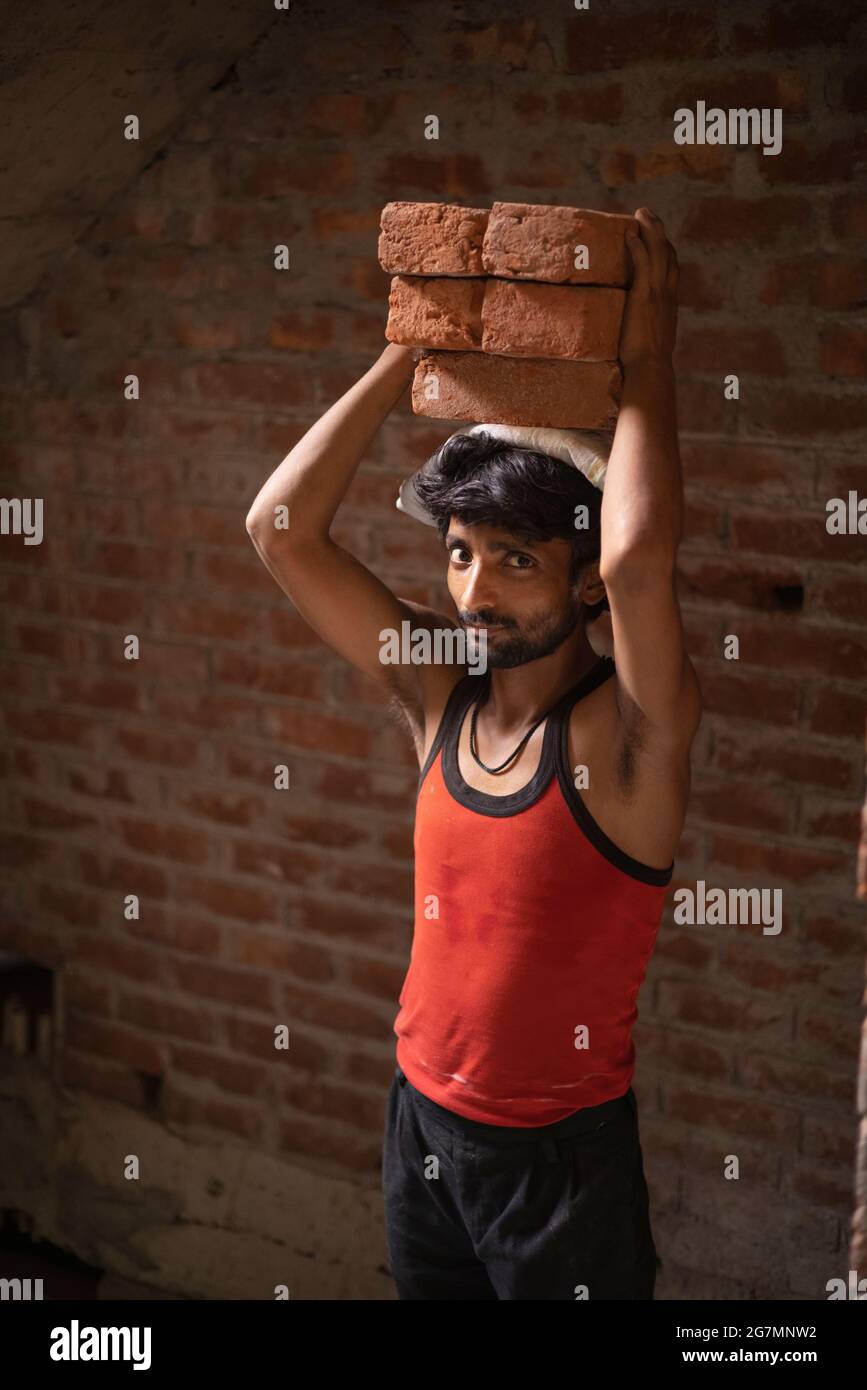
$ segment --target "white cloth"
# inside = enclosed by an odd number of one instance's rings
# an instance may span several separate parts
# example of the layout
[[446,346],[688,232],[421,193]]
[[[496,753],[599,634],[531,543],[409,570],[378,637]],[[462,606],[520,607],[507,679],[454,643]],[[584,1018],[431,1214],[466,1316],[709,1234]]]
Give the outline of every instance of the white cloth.
[[[550,455],[575,466],[598,490],[602,491],[613,435],[602,431],[493,424],[476,424],[458,431],[450,437],[484,432],[514,445]],[[421,470],[419,469],[403,482],[394,506],[404,513],[428,525],[435,524],[416,495],[414,484]]]

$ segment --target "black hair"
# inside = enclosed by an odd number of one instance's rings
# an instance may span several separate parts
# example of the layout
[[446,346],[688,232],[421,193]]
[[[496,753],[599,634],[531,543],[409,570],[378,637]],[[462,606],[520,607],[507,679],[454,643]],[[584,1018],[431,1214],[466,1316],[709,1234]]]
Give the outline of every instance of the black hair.
[[[557,538],[570,541],[573,556],[568,583],[575,584],[581,567],[600,559],[601,492],[573,466],[544,453],[516,446],[482,431],[476,434],[459,434],[449,439],[428,459],[415,481],[416,494],[433,519],[443,541],[453,515],[463,524],[489,524],[501,527],[522,539],[544,541]],[[587,620],[591,621],[609,607],[606,600],[587,608]],[[587,527],[575,527],[576,508],[581,504],[587,508]]]

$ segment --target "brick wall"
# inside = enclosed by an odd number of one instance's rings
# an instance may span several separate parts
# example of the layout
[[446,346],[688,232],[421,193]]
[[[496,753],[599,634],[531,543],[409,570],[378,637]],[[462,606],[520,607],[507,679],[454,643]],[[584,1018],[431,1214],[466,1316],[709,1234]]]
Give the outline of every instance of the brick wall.
[[[254,555],[243,520],[259,485],[317,416],[363,372],[383,346],[389,278],[376,264],[379,210],[389,199],[560,202],[625,213],[646,202],[662,215],[683,267],[678,372],[688,532],[680,566],[684,620],[707,705],[694,756],[694,790],[673,884],[783,888],[784,930],[675,926],[669,908],[641,1000],[636,1085],[661,1268],[659,1297],[825,1297],[826,1280],[847,1272],[856,1135],[854,1105],[865,953],[864,910],[854,900],[867,672],[865,537],[826,534],[825,501],[867,491],[865,361],[867,197],[863,193],[864,21],[858,4],[610,4],[574,13],[565,5],[505,18],[499,4],[424,7],[378,2],[316,6],[280,19],[160,155],[0,327],[6,347],[2,494],[45,498],[45,542],[1,539],[4,746],[2,943],[59,970],[65,1024],[56,1077],[90,1104],[214,1146],[240,1144],[320,1175],[305,1196],[309,1213],[329,1181],[361,1186],[375,1203],[385,1089],[392,1074],[392,1024],[411,937],[412,807],[416,768],[408,738],[386,720],[377,688],[330,654],[300,619]],[[335,534],[405,598],[448,605],[434,539],[393,509],[398,482],[452,430],[411,416],[406,397],[372,445]],[[673,110],[697,102],[783,108],[783,151],[673,143]],[[164,1247],[151,1281],[234,1295],[237,1274],[186,1273]],[[76,1227],[54,1232],[81,1252],[90,1188],[79,1194]],[[363,1296],[388,1296],[373,1254]],[[289,1053],[273,1050],[274,1023],[290,1025]],[[123,400],[124,376],[140,376],[141,400]],[[123,638],[140,636],[141,660],[123,660]],[[273,246],[289,246],[290,270],[273,269]],[[724,400],[722,379],[738,374],[741,399]],[[286,762],[291,789],[274,790],[274,765]],[[721,1176],[730,1153],[741,1158],[737,1184]],[[140,895],[140,920],[125,920],[123,899]],[[726,635],[739,636],[740,660],[723,659]],[[440,140],[423,138],[428,114],[440,116]]]

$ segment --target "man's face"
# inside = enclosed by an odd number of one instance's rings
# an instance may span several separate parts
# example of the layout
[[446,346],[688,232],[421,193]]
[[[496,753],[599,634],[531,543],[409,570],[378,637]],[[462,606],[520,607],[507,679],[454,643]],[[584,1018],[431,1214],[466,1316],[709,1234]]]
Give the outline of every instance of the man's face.
[[469,631],[475,624],[487,627],[487,663],[489,667],[511,668],[542,657],[556,650],[578,627],[583,607],[582,597],[585,575],[582,570],[578,584],[569,584],[572,567],[572,548],[567,540],[530,541],[488,524],[464,525],[452,517],[445,544],[448,558],[448,587],[462,626]]

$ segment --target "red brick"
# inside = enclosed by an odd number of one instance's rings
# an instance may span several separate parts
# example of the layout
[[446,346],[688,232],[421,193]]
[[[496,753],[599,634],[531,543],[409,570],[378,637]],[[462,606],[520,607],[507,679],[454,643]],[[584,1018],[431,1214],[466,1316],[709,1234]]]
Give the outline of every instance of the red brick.
[[176,883],[178,892],[185,899],[199,904],[204,908],[218,916],[234,918],[246,922],[275,922],[278,916],[278,900],[272,892],[216,877],[186,875]]
[[818,610],[823,610],[840,619],[863,626],[865,614],[867,614],[867,578],[843,574],[828,574],[815,582],[811,596],[811,606]]
[[382,159],[376,170],[376,185],[387,193],[400,186],[445,196],[450,200],[461,198],[475,200],[490,191],[490,180],[485,158],[478,154],[460,151],[442,155],[409,151],[389,155]]
[[253,1096],[265,1085],[266,1071],[239,1060],[224,1053],[220,1054],[197,1048],[175,1044],[170,1047],[170,1063],[173,1071],[209,1080],[223,1090]]
[[300,850],[295,846],[286,846],[264,841],[252,841],[245,839],[235,841],[231,848],[231,869],[236,872],[255,875],[260,879],[271,879],[279,883],[302,884],[309,882],[319,875],[323,867],[323,860],[316,854]]
[[205,863],[209,857],[209,838],[203,832],[178,824],[172,824],[162,820],[156,822],[139,818],[135,819],[120,817],[117,823],[121,840],[131,848],[146,854],[150,854],[166,859],[189,863]]
[[[626,231],[638,225],[633,217],[562,206],[494,201],[482,246],[482,260],[485,271],[490,275],[557,283],[626,286],[630,274],[630,263],[625,243]],[[588,269],[575,267],[575,248],[580,245],[588,247]]]
[[310,942],[304,942],[282,935],[255,931],[245,926],[232,933],[229,942],[229,957],[233,963],[287,973],[295,977],[316,982],[329,982],[337,978],[337,970],[332,952]]
[[104,1097],[114,1102],[143,1111],[147,1109],[147,1092],[144,1077],[125,1068],[116,1066],[101,1066],[86,1054],[82,1055],[69,1048],[61,1053],[58,1063],[61,1084],[65,1087],[78,1089]]
[[197,998],[208,999],[243,1008],[247,1007],[266,1012],[273,1010],[272,982],[270,976],[266,973],[226,967],[197,960],[190,961],[176,956],[167,963],[167,973],[178,988]]
[[24,738],[52,744],[66,744],[93,749],[102,726],[103,720],[92,719],[51,706],[33,706],[26,709],[11,708],[6,711],[5,719],[8,733]]
[[592,362],[610,362],[617,359],[625,292],[618,289],[516,283],[495,279],[487,282],[482,307],[482,347],[485,352],[517,357],[550,358]]
[[[616,421],[621,383],[619,364],[496,357],[482,353],[426,353],[417,364],[413,383],[412,402],[415,413],[436,418],[542,426],[611,429]],[[425,378],[430,371],[440,387],[438,399],[425,399]]]
[[142,681],[132,672],[125,677],[121,675],[104,677],[73,673],[57,676],[55,682],[55,693],[57,698],[67,705],[91,705],[102,709],[117,710],[144,714],[146,703]]
[[285,740],[290,747],[319,750],[330,755],[344,755],[352,757],[366,757],[370,751],[371,729],[348,718],[318,714],[308,710],[293,709],[265,706],[261,712],[261,727],[269,737]]
[[72,792],[106,801],[116,801],[129,805],[136,804],[152,808],[162,803],[158,778],[154,775],[149,775],[139,768],[131,776],[129,771],[104,765],[88,765],[78,768],[73,766],[68,769],[68,785]]
[[[739,1078],[750,1091],[782,1098],[787,1097],[795,1104],[802,1104],[805,1098],[820,1102],[833,1101],[842,1106],[851,1102],[851,1079],[847,1074],[812,1065],[805,1065],[802,1058],[792,1059],[779,1056],[740,1051],[739,1056]],[[836,1205],[827,1195],[828,1175],[825,1171],[823,1185],[825,1192],[824,1199],[818,1196],[815,1186],[808,1194],[805,1186],[803,1194],[811,1205]],[[850,1195],[847,1189],[846,1201]]]
[[78,811],[71,806],[54,803],[23,795],[22,804],[26,824],[29,828],[56,831],[73,831],[89,826],[95,826],[99,823],[96,818],[86,813]]
[[857,843],[860,831],[861,815],[861,807],[855,802],[848,804],[830,801],[826,796],[821,798],[805,798],[802,806],[801,823],[801,833],[812,839],[833,839],[850,848]]
[[293,313],[275,317],[271,323],[268,340],[272,347],[303,352],[310,352],[330,348],[334,342],[334,314],[321,311],[311,311],[306,314]]
[[140,985],[144,982],[162,986],[162,957],[158,952],[145,949],[138,945],[101,936],[79,934],[76,939],[74,956],[77,964],[82,969],[88,967],[101,973],[120,975],[134,981]]
[[[400,873],[392,864],[372,864],[358,860],[342,861],[332,869],[329,875],[329,883],[337,891],[355,895],[362,901],[370,899],[388,902],[405,907],[411,903],[413,898],[413,872]],[[415,756],[410,749],[409,763]]]
[[170,686],[158,688],[152,698],[152,715],[156,720],[202,728],[218,729],[222,734],[253,735],[258,727],[258,711],[255,703],[244,697],[212,692],[183,690]]
[[867,374],[867,332],[853,328],[841,326],[835,326],[822,333],[820,340],[820,362],[821,370],[831,377],[851,377],[861,379]]
[[810,439],[826,440],[828,436],[853,433],[867,429],[867,400],[862,393],[840,396],[812,390],[805,384],[799,388],[793,383],[787,387],[774,387],[747,395],[740,401],[740,427],[746,432],[762,435],[771,435],[779,442],[790,440],[798,444]]
[[479,351],[507,356],[599,361],[616,360],[625,293],[619,289],[511,282],[494,278],[457,280],[445,278],[394,277],[386,335],[392,341],[440,350]]
[[813,207],[807,199],[781,196],[762,199],[739,198],[727,193],[712,197],[708,196],[688,207],[677,235],[685,242],[698,242],[709,245],[739,243],[750,246],[775,244],[788,228],[797,227],[803,237],[808,235],[813,224]]
[[679,444],[685,482],[688,487],[696,484],[728,492],[734,482],[739,490],[750,495],[788,496],[813,503],[813,465],[803,457],[803,452],[790,448],[747,444],[735,439],[720,440],[704,439],[700,442],[685,439]]
[[709,823],[784,834],[793,829],[794,809],[791,797],[756,785],[748,780],[716,779],[709,781],[703,776],[695,779],[690,796],[690,815]]
[[673,111],[682,107],[694,108],[699,100],[705,100],[707,107],[727,108],[782,107],[786,117],[807,113],[809,106],[809,83],[804,73],[796,67],[771,71],[740,70],[736,68],[723,74],[717,73],[711,78],[704,74],[692,76],[674,86],[664,79],[661,90],[666,94],[661,98],[657,109],[660,116],[671,119]]
[[388,1028],[384,1013],[364,1000],[330,990],[326,992],[315,991],[309,987],[300,988],[289,982],[280,987],[280,1004],[289,1011],[289,1016],[327,1028],[342,1037],[381,1039]]
[[172,341],[177,347],[199,352],[215,352],[247,347],[251,346],[251,334],[245,331],[241,313],[237,311],[231,318],[213,316],[204,317],[199,307],[175,311],[168,328]]
[[683,598],[697,597],[714,602],[739,605],[765,611],[788,611],[787,595],[785,591],[803,583],[803,571],[799,568],[737,557],[709,558],[681,550],[678,567],[680,579],[679,590]]
[[[367,209],[349,208],[313,207],[311,215],[311,226],[317,240],[330,241],[340,237],[347,237],[353,241],[359,237],[379,229],[382,215],[380,208],[376,207]],[[329,99],[333,99],[339,94],[327,93]],[[340,94],[349,99],[351,94]]]
[[158,943],[171,950],[213,959],[219,955],[221,947],[219,927],[215,923],[198,918],[181,908],[173,908],[169,902],[165,907],[150,903],[144,920],[140,922],[133,921],[127,924],[130,935]]
[[100,1022],[92,1017],[87,1018],[71,1010],[66,1017],[64,1041],[70,1046],[82,1052],[110,1057],[148,1075],[161,1076],[164,1070],[162,1053],[160,1047],[132,1031],[111,1023]]
[[94,542],[88,549],[84,563],[80,566],[82,570],[106,575],[113,578],[132,579],[165,586],[172,586],[182,583],[186,573],[185,558],[182,552],[168,548],[149,545],[139,545],[127,538],[123,541]]
[[424,346],[451,351],[482,350],[482,307],[489,282],[481,278],[430,277],[397,275],[392,280],[389,295],[389,311],[385,334],[389,341],[412,346]]
[[195,389],[202,400],[211,401],[225,408],[228,403],[245,406],[273,406],[284,409],[290,406],[305,403],[309,398],[309,388],[305,371],[300,367],[279,365],[271,362],[228,361],[198,364],[193,370]]
[[186,1095],[176,1086],[173,1071],[168,1078],[162,1094],[162,1115],[169,1124],[200,1128],[205,1127],[230,1134],[248,1143],[260,1143],[264,1121],[260,1108],[224,1102],[212,1096],[199,1097],[202,1092],[201,1084],[195,1087],[195,1095]]
[[[415,48],[407,25],[379,23],[366,18],[363,34],[363,48],[360,47],[360,33],[356,17],[352,15],[349,23],[342,28],[330,22],[327,26],[316,26],[297,34],[294,55],[300,71],[310,71],[327,76],[327,84],[319,77],[311,84],[314,91],[324,85],[332,85],[337,74],[352,82],[357,77],[359,60],[363,53],[366,62],[376,64],[378,68],[401,67],[416,59]],[[337,11],[329,20],[340,17]],[[259,102],[254,106],[258,113]],[[297,103],[292,110],[297,112]]]
[[816,850],[802,844],[770,844],[727,835],[717,832],[708,837],[708,851],[710,860],[715,864],[731,866],[749,875],[764,874],[775,886],[781,881],[814,887],[817,881],[841,882],[847,873],[851,874],[851,856],[846,853]]
[[679,426],[683,432],[707,436],[724,434],[731,418],[731,404],[724,399],[721,377],[717,376],[713,381],[698,380],[681,373],[677,381],[677,405]]
[[540,124],[547,112],[547,103],[544,96],[539,91],[525,91],[517,94],[512,101],[511,108],[515,114],[525,126],[532,126]]
[[834,310],[856,309],[867,300],[867,261],[857,259],[802,257],[776,262],[767,268],[759,293],[761,303],[775,306],[781,303],[809,303],[816,307]]
[[798,689],[794,682],[769,677],[753,669],[742,671],[735,670],[737,663],[717,661],[697,661],[696,665],[701,683],[704,707],[708,714],[721,714],[730,718],[740,718],[767,723],[777,728],[787,725],[794,726],[798,723],[799,713]]
[[793,734],[786,737],[777,737],[770,731],[734,733],[723,729],[717,733],[712,764],[724,771],[748,776],[773,777],[784,783],[809,785],[846,792],[851,791],[857,783],[857,770],[850,750],[826,747],[821,740]]
[[477,24],[450,24],[446,32],[444,57],[447,64],[461,65],[480,64],[486,69],[492,64],[502,65],[509,71],[524,70],[530,65],[534,66],[533,57],[536,49],[541,50],[541,61],[545,63],[548,46],[544,32],[536,19],[519,15],[515,17],[507,17]]
[[[739,1039],[754,1038],[788,1040],[792,1006],[782,995],[776,1003],[733,991],[730,986],[724,990],[690,981],[665,979],[660,982],[658,1007],[665,1018],[679,1024],[692,1025],[729,1035],[735,1033]],[[702,926],[694,930],[719,936],[733,929],[729,927]],[[761,928],[757,925],[751,929],[761,932]]]
[[197,766],[201,758],[201,749],[189,734],[164,733],[151,727],[138,728],[129,725],[116,727],[112,732],[112,743],[130,757],[138,761],[151,762],[176,768]]
[[[257,1020],[247,1019],[230,1012],[224,1020],[227,1041],[235,1051],[273,1063],[276,1056],[274,1026],[272,1022],[261,1023]],[[288,1053],[278,1054],[295,1067],[307,1067],[311,1072],[320,1073],[328,1069],[331,1049],[312,1037],[290,1026],[289,1046]]]
[[316,194],[325,186],[334,194],[348,188],[356,178],[355,155],[351,150],[328,152],[311,149],[295,156],[278,157],[268,156],[259,159],[242,181],[243,193],[253,198],[280,198],[299,193]]
[[577,120],[588,123],[602,123],[609,124],[619,122],[623,113],[623,88],[621,83],[614,82],[598,87],[586,80],[580,84],[573,84],[554,94],[554,114],[558,122]]
[[828,102],[832,106],[850,113],[859,113],[867,110],[867,65],[861,64],[860,66],[849,70],[843,74],[840,86],[839,102]]
[[163,635],[181,635],[189,637],[236,641],[243,641],[250,636],[251,613],[248,609],[226,607],[205,599],[176,599],[163,598],[154,608],[152,622],[153,630]]
[[846,137],[822,144],[814,139],[804,140],[787,136],[784,140],[778,155],[768,156],[757,148],[754,156],[759,176],[767,183],[773,185],[783,184],[812,185],[849,181],[862,169],[867,143],[859,131]]
[[505,167],[503,173],[503,181],[517,191],[523,190],[549,196],[553,191],[562,190],[568,194],[572,192],[573,167],[565,145],[546,143],[533,146],[520,154],[514,153],[511,160]]
[[812,732],[848,740],[860,739],[863,734],[867,708],[863,694],[842,691],[823,686],[813,692],[807,714],[808,727]]
[[788,50],[819,45],[839,44],[845,40],[853,23],[863,12],[858,0],[839,0],[832,6],[817,7],[809,0],[793,0],[793,2],[766,7],[759,11],[760,18],[751,17],[748,22],[735,17],[730,36],[730,51],[734,54],[749,54],[771,50]]
[[730,327],[684,329],[679,333],[675,359],[677,368],[693,372],[716,372],[721,377],[731,372],[740,374],[752,372],[762,375],[785,375],[787,369],[785,357],[778,335],[769,328]]
[[673,61],[678,63],[717,56],[720,50],[715,9],[679,7],[675,10],[651,8],[647,10],[611,13],[595,8],[585,13],[572,14],[567,25],[566,70],[571,73],[585,73],[659,61]]
[[861,194],[847,193],[834,199],[830,206],[830,217],[833,230],[841,237],[862,240],[867,234],[867,195]]
[[321,668],[301,663],[298,659],[288,660],[257,655],[246,652],[215,651],[213,655],[215,680],[223,684],[243,687],[248,692],[263,692],[269,695],[301,698],[310,701],[322,699],[324,694],[323,672]]
[[606,188],[618,188],[652,180],[670,178],[723,183],[730,179],[735,151],[723,146],[673,145],[670,139],[640,154],[628,146],[604,150],[599,162],[599,177]]
[[482,244],[490,209],[441,203],[421,203],[398,201],[387,203],[382,211],[378,258],[381,268],[390,273],[430,276],[478,276],[483,274]]
[[814,504],[813,514],[789,513],[767,509],[750,511],[739,509],[730,516],[730,538],[738,551],[753,551],[759,554],[779,554],[801,559],[821,559],[833,563],[860,563],[863,558],[863,537],[847,534],[831,535],[826,526],[828,515],[823,501]]

